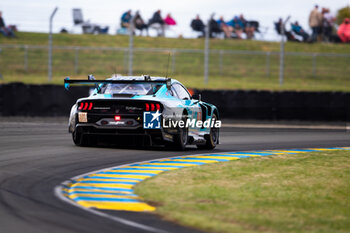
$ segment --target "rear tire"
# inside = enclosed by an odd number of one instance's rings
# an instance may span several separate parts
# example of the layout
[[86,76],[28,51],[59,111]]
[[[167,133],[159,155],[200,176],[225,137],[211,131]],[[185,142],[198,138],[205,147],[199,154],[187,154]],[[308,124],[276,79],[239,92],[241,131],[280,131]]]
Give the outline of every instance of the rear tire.
[[81,138],[82,140],[82,135],[81,133],[77,133],[75,130],[72,134],[72,138],[75,145],[80,146],[81,146],[81,140],[82,142]]
[[[215,148],[218,143],[219,137],[219,129],[214,127],[210,129],[210,133],[206,138],[206,143],[203,145],[197,145],[197,148],[200,149],[206,149],[211,150]],[[216,114],[213,114],[212,118],[212,121],[216,122],[217,118]],[[214,124],[215,126],[215,123]]]
[[[174,148],[174,149],[182,151],[186,149],[186,147],[188,140],[188,128],[186,127],[182,128],[179,128],[179,134],[175,135],[174,137],[174,141],[172,145]],[[182,119],[185,123],[186,125],[186,121],[187,117],[186,117]]]
[[85,147],[91,146],[95,146],[97,143],[97,139],[92,136],[88,135],[84,135],[81,133],[79,133],[75,131],[72,134],[72,138],[75,145]]

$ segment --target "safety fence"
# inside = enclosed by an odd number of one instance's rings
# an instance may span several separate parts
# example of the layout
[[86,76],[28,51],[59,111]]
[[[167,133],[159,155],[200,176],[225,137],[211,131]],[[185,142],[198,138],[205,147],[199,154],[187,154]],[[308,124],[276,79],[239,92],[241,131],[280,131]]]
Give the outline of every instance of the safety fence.
[[[53,76],[68,76],[93,74],[105,76],[114,73],[127,74],[129,66],[129,48],[105,47],[87,47],[53,46]],[[174,77],[183,77],[204,76],[204,51],[197,49],[139,48],[133,48],[133,75],[146,74],[163,76],[168,75]],[[260,51],[210,50],[209,61],[209,78],[216,77],[244,78],[248,77],[261,78],[278,77],[279,67],[279,52]],[[350,79],[350,54],[313,53],[295,52],[286,52],[285,57],[285,77],[302,79],[317,78],[321,81],[325,79],[339,81],[343,79]],[[0,73],[5,81],[7,76],[16,75],[27,75],[44,77],[48,71],[48,47],[35,45],[0,45]]]

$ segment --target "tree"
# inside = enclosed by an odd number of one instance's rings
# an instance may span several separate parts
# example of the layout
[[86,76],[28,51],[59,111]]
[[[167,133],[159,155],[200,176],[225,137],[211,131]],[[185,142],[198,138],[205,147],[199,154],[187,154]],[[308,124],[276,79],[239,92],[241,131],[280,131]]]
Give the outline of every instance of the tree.
[[336,22],[339,26],[342,23],[345,18],[350,18],[350,6],[349,6],[339,9],[336,17]]

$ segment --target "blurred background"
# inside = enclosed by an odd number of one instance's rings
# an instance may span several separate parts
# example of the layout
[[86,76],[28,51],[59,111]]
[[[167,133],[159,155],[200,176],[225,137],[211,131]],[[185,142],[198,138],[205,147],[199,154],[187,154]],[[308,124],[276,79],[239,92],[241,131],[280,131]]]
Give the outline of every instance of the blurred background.
[[[109,78],[113,73],[123,74],[163,76],[168,75],[181,81],[190,88],[209,89],[319,91],[350,91],[350,65],[350,47],[346,39],[350,29],[345,22],[350,15],[349,2],[337,0],[330,2],[325,0],[284,2],[268,0],[263,2],[255,0],[233,2],[224,0],[220,1],[177,1],[170,3],[156,0],[146,2],[137,0],[128,2],[107,0],[95,1],[67,0],[39,1],[2,0],[0,4],[3,23],[0,39],[0,83],[18,82],[38,84],[50,83],[55,84],[62,84],[65,76],[80,78],[92,73],[98,78]],[[56,7],[58,9],[52,17],[52,73],[50,77],[50,49],[48,37],[50,17]],[[210,25],[207,54],[205,48],[205,34]],[[158,10],[160,23],[154,20]],[[131,21],[136,28],[130,29]],[[137,13],[142,18],[136,19]],[[208,64],[205,58],[208,54]]]

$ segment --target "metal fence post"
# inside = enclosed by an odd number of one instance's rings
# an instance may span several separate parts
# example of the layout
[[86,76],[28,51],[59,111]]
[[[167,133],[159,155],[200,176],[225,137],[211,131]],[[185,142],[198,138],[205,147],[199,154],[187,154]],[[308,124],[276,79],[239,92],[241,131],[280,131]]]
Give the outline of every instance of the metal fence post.
[[266,76],[269,77],[270,77],[270,62],[271,52],[266,52],[266,71],[265,69],[266,73]]
[[27,73],[28,71],[28,45],[25,45],[24,48],[24,69]]
[[128,70],[128,51],[127,47],[124,51],[123,57],[124,59],[123,58],[124,62],[124,73],[127,74]]
[[79,49],[77,46],[75,49],[75,53],[74,68],[75,74],[78,74],[79,58]]
[[284,58],[285,54],[284,47],[285,40],[284,42],[285,30],[285,26],[288,21],[289,21],[290,17],[289,15],[286,20],[284,22],[282,21],[280,26],[281,28],[281,36],[280,53],[280,69],[279,80],[280,86],[282,86],[284,81]]
[[312,76],[315,77],[316,77],[316,67],[317,63],[316,65],[317,59],[316,61],[317,55],[315,52],[312,57]]
[[219,55],[219,73],[221,77],[223,73],[223,50],[220,50]]
[[[3,80],[3,77],[1,73],[1,69],[0,71],[0,80]],[[1,58],[1,54],[2,50],[0,47],[0,58]],[[0,59],[0,60],[1,60],[2,59]]]
[[130,75],[130,77],[133,73],[133,42],[134,26],[134,17],[136,16],[132,16],[130,21],[129,28],[129,66],[128,75]]
[[48,81],[50,82],[52,79],[52,24],[53,18],[56,13],[58,9],[57,6],[52,13],[49,20],[49,40],[48,57]]
[[171,70],[173,76],[175,72],[175,68],[176,56],[176,51],[174,48],[172,51],[171,61],[172,65]]
[[204,83],[207,84],[208,82],[209,66],[208,68],[209,58],[209,46],[210,22],[213,17],[213,13],[207,23],[207,26],[205,32],[205,39],[204,56]]

